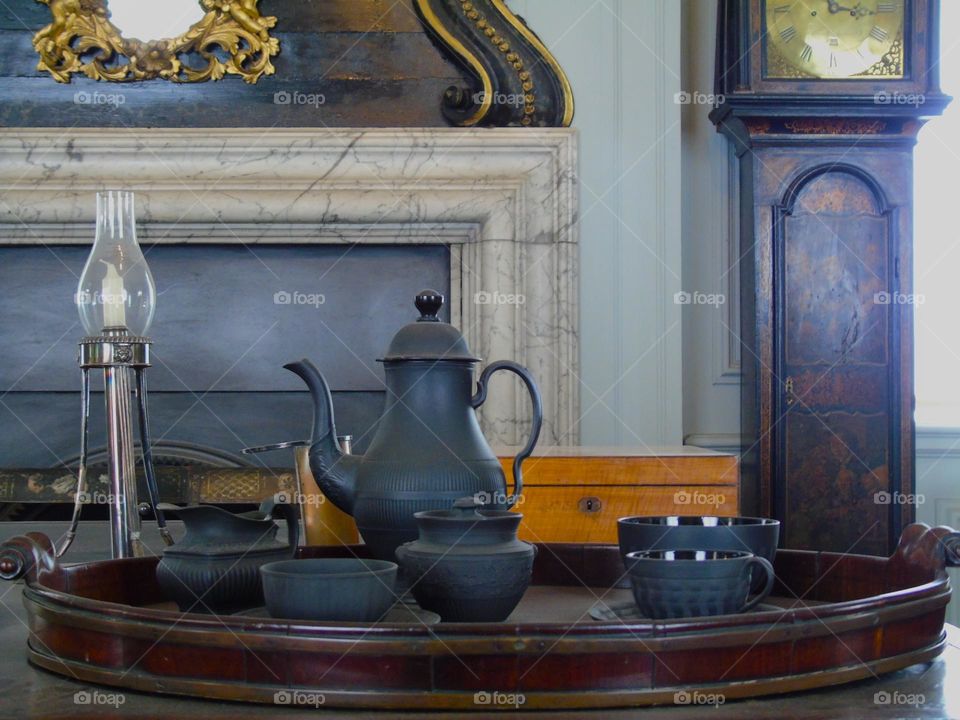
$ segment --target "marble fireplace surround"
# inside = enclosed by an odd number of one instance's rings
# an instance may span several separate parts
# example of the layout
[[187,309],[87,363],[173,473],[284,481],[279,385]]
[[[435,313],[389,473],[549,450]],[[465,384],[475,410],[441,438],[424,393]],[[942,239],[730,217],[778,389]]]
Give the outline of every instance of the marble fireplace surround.
[[[151,243],[234,243],[254,247],[258,243],[375,244],[446,244],[451,250],[451,320],[463,330],[473,351],[486,360],[513,359],[531,369],[545,400],[542,444],[575,444],[578,440],[578,207],[576,131],[569,129],[395,130],[263,129],[98,130],[94,129],[0,130],[0,244],[90,244],[93,219],[93,192],[110,186],[137,191],[140,240]],[[530,402],[521,384],[501,382],[483,409],[483,422],[494,441],[508,445],[523,443]]]

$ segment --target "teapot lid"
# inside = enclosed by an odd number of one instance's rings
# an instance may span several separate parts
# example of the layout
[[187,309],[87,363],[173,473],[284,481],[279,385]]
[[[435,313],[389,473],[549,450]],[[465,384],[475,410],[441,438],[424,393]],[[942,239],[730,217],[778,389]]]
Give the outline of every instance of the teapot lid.
[[465,339],[458,329],[448,323],[439,320],[438,314],[444,304],[444,295],[434,290],[427,289],[419,292],[415,299],[415,304],[421,315],[417,321],[406,325],[398,331],[391,342],[386,355],[380,362],[419,360],[445,360],[475,362],[481,360],[470,352]]

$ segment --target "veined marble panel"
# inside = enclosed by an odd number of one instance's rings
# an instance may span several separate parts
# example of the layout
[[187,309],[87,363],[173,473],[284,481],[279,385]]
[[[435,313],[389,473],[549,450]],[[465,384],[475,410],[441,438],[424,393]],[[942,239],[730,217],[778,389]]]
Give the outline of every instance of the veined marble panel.
[[[0,129],[0,244],[71,244],[92,242],[95,191],[108,187],[137,191],[138,221],[143,241],[157,243],[331,243],[344,244],[437,243],[451,246],[452,278],[451,316],[484,361],[511,358],[532,369],[543,394],[545,418],[541,442],[549,445],[578,443],[578,233],[577,136],[573,129],[393,130],[295,129],[162,129],[87,129]],[[499,384],[480,415],[493,441],[505,445],[522,444],[529,422],[529,401],[520,383]]]

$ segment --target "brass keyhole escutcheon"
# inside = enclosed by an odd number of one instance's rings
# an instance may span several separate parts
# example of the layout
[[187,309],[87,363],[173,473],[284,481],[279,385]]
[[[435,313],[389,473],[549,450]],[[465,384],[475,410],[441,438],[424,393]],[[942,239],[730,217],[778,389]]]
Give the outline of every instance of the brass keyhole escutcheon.
[[596,497],[585,497],[580,499],[578,504],[580,512],[591,514],[599,513],[602,508],[602,501]]
[[796,398],[794,394],[794,380],[792,377],[788,377],[784,385],[786,396],[786,402],[787,406],[792,406],[796,402]]

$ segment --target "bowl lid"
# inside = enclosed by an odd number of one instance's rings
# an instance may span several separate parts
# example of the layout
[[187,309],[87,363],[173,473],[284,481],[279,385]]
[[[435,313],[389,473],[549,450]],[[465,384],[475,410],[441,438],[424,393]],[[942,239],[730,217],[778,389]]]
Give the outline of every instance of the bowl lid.
[[478,523],[489,524],[515,520],[519,523],[523,516],[519,513],[501,509],[485,503],[477,496],[468,496],[459,499],[454,502],[452,509],[446,510],[436,510],[416,512],[413,516],[418,520],[436,521],[452,524],[467,524],[472,525]]
[[419,291],[415,299],[415,304],[421,315],[417,321],[407,324],[396,333],[389,346],[386,355],[379,361],[386,362],[422,360],[443,360],[473,362],[479,362],[480,358],[473,355],[460,331],[452,325],[441,321],[438,316],[444,302],[444,296],[438,291],[428,289]]

